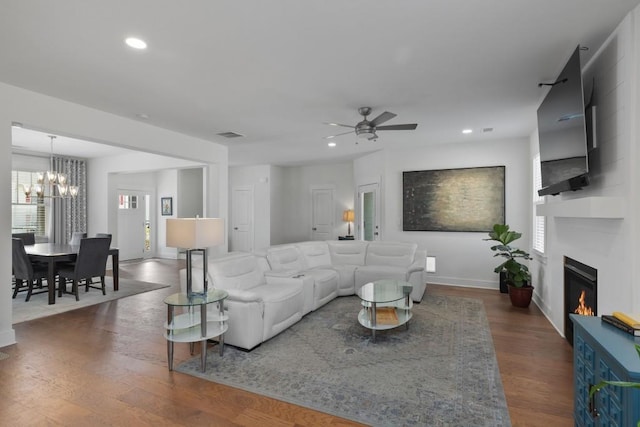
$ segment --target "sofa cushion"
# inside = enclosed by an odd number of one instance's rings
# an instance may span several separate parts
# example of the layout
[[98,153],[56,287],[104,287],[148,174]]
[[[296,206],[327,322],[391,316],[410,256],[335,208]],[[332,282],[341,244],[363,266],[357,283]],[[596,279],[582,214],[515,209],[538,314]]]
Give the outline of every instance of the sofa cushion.
[[377,242],[370,242],[367,248],[365,261],[365,265],[378,265],[402,267],[407,268],[413,263],[416,250],[417,250],[417,244],[413,243],[399,243]]
[[369,265],[358,267],[355,272],[355,291],[359,290],[364,284],[383,279],[391,279],[407,281],[407,268],[383,265]]
[[245,290],[260,286],[265,284],[264,267],[260,263],[260,259],[252,255],[248,254],[244,256],[235,256],[213,260],[208,263],[208,271],[213,281],[213,286],[225,289],[236,289]]
[[331,257],[327,243],[322,241],[311,241],[297,244],[296,245],[304,257],[307,268],[319,268],[331,266]]
[[368,242],[362,241],[329,241],[328,244],[331,260],[331,264],[334,266],[341,265],[364,265]]
[[272,247],[267,250],[267,260],[272,270],[294,270],[301,271],[306,269],[306,267],[303,256],[297,247],[292,245],[282,246]]

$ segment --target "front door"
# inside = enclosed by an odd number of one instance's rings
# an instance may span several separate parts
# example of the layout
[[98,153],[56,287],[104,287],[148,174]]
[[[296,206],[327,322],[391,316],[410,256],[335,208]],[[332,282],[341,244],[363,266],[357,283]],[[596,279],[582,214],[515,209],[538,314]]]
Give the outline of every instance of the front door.
[[118,190],[118,215],[117,238],[117,245],[119,249],[119,260],[125,260],[145,258],[145,254],[150,253],[150,243],[148,214],[147,210],[149,206],[148,202],[150,195],[144,192],[127,190]]

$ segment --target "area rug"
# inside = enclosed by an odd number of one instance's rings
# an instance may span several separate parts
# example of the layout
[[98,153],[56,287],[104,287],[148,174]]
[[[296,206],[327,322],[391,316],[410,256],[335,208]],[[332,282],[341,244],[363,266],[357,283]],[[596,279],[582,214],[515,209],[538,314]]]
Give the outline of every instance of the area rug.
[[381,426],[510,426],[510,420],[488,323],[482,302],[476,299],[427,295],[421,303],[414,305],[412,319],[408,330],[403,326],[376,334],[376,343],[371,340],[371,332],[356,321],[361,301],[355,296],[337,298],[318,310],[307,315],[298,323],[248,353],[227,345],[223,358],[215,351],[208,351],[207,371],[201,374],[199,356],[179,364],[178,371],[370,425]]
[[119,289],[116,293],[113,289],[112,276],[105,277],[106,285],[106,295],[102,295],[101,290],[91,289],[86,293],[83,286],[79,289],[80,301],[76,301],[74,295],[66,294],[62,297],[58,298],[56,293],[56,303],[52,305],[48,305],[48,295],[46,292],[41,294],[33,295],[29,302],[25,302],[26,292],[19,293],[16,298],[12,300],[12,307],[13,311],[12,322],[14,324],[69,311],[137,294],[168,287],[170,285],[137,281],[119,278]]

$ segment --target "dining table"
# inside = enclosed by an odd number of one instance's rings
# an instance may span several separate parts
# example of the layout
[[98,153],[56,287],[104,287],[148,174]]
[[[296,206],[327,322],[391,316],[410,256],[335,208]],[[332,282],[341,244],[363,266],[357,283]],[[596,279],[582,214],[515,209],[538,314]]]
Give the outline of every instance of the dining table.
[[[75,260],[81,245],[60,244],[54,243],[37,243],[32,245],[25,245],[25,250],[31,261],[35,261],[47,264],[48,304],[55,304],[56,286],[56,264],[62,262],[67,262]],[[114,291],[119,291],[119,248],[111,247],[108,252],[112,259],[112,265],[113,285]]]

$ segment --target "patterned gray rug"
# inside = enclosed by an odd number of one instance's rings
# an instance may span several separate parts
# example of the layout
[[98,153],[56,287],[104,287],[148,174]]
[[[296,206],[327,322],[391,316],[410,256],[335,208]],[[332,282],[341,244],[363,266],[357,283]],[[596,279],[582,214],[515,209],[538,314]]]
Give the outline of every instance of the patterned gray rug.
[[414,316],[407,331],[404,326],[377,334],[375,343],[371,341],[370,331],[359,324],[356,317],[360,307],[357,296],[339,297],[320,309],[307,315],[298,323],[250,352],[245,352],[229,346],[221,359],[216,348],[208,352],[207,373],[200,373],[199,356],[179,364],[178,371],[363,423],[378,426],[510,426],[510,421],[488,323],[482,302],[476,299],[441,296],[432,296],[427,294],[422,303],[413,306]]

